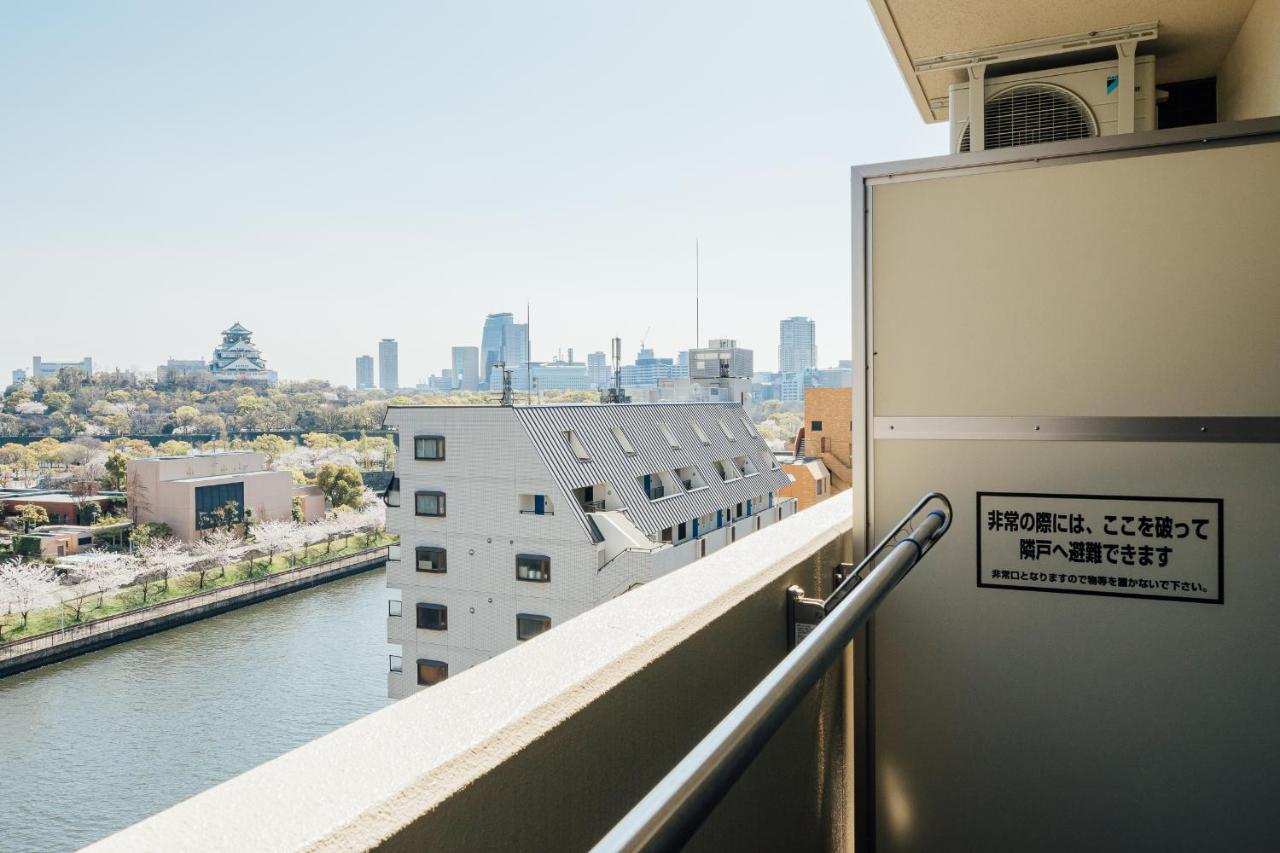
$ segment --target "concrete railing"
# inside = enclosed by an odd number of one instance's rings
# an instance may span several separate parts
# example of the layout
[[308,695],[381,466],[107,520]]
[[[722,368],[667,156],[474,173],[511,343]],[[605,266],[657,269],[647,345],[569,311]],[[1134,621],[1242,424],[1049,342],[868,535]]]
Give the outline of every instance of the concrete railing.
[[258,596],[262,591],[367,562],[381,553],[384,559],[387,549],[385,545],[363,551],[200,592],[35,635],[0,646],[0,664],[18,658],[146,623],[162,620],[192,610],[200,610],[241,598]]
[[[831,568],[850,556],[851,502],[831,499],[668,576],[633,590],[487,661],[168,809],[93,846],[97,851],[268,851],[310,849],[585,850],[601,837],[787,653],[787,588],[794,583],[819,596],[829,590]],[[841,850],[848,832],[851,775],[847,767],[842,679],[837,667],[810,693],[690,843],[689,850]]]

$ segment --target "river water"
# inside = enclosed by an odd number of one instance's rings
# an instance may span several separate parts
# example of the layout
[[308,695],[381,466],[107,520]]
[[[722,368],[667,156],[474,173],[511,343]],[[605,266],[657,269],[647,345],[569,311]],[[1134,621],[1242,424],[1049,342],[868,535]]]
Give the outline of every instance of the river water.
[[18,675],[0,679],[0,851],[60,851],[78,848],[386,705],[387,655],[393,650],[385,640],[387,590],[383,571],[377,569]]

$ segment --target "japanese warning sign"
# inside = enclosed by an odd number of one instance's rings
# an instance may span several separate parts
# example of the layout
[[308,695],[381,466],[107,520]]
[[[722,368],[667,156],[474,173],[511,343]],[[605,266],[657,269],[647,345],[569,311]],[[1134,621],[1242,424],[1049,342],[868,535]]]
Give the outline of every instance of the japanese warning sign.
[[1222,528],[1223,500],[1211,499],[979,492],[977,496],[977,586],[1216,603],[1223,603]]

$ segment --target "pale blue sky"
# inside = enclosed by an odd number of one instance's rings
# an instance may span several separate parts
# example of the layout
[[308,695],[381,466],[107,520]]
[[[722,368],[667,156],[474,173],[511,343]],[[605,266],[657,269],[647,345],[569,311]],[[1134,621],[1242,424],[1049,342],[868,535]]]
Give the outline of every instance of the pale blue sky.
[[629,361],[645,331],[660,356],[693,343],[694,239],[702,245],[702,337],[735,337],[755,350],[757,369],[775,368],[779,318],[798,313],[816,316],[820,363],[833,363],[849,354],[849,167],[854,164],[945,153],[945,127],[923,124],[863,0],[567,2],[10,2],[0,10],[0,380],[38,354],[56,360],[92,355],[98,366],[153,368],[168,357],[208,358],[222,328],[241,320],[282,377],[354,382],[354,358],[386,336],[400,339],[401,383],[409,385],[447,365],[450,345],[478,345],[484,314],[532,305],[534,358],[572,347],[580,357],[621,334]]

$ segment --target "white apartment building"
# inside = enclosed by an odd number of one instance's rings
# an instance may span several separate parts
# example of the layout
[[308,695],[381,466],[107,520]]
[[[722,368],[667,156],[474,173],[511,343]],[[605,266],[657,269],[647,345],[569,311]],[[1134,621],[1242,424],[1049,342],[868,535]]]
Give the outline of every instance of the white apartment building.
[[401,536],[401,560],[388,563],[388,587],[400,590],[401,600],[389,602],[388,639],[403,650],[389,672],[389,694],[395,699],[475,665],[638,585],[688,564],[795,512],[795,501],[776,496],[792,479],[778,464],[740,405],[682,403],[543,406],[391,406],[384,422],[401,434],[395,480],[388,494],[388,528]]

